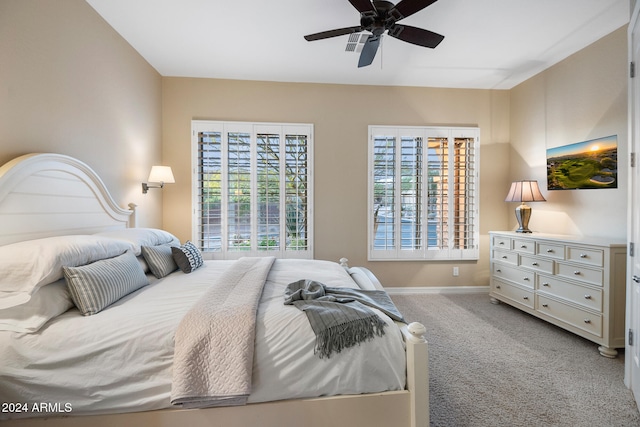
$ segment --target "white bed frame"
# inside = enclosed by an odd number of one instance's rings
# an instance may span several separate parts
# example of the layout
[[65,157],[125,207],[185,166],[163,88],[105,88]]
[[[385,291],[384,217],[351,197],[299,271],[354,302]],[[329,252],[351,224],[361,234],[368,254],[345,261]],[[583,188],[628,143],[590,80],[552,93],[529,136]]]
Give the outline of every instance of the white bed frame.
[[[425,327],[418,323],[412,323],[402,328],[406,344],[407,366],[407,390],[378,393],[280,401],[232,407],[186,410],[175,409],[119,414],[20,419],[3,422],[5,426],[114,426],[136,426],[144,425],[165,426],[284,427],[295,426],[316,427],[352,427],[356,426],[379,427],[429,427],[428,345],[424,337]],[[114,201],[103,182],[88,165],[71,157],[58,154],[25,154],[0,167],[0,245],[57,235],[84,234],[135,226],[135,205],[130,203],[129,210],[120,208]],[[370,280],[372,286],[379,287],[379,282],[369,270],[356,267],[350,268],[344,265],[352,275]]]

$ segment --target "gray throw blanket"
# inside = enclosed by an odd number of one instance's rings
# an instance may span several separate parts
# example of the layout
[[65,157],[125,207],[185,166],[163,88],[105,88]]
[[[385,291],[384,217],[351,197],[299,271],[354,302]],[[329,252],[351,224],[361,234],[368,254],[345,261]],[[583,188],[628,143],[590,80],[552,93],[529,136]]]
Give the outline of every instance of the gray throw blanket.
[[329,358],[334,352],[339,353],[344,349],[351,347],[375,337],[384,335],[384,328],[387,324],[374,312],[366,306],[373,307],[381,311],[394,320],[404,322],[403,318],[385,291],[330,287],[314,280],[299,280],[288,285],[285,291],[285,305],[292,305],[305,312],[316,337],[316,343],[314,351],[321,358]]

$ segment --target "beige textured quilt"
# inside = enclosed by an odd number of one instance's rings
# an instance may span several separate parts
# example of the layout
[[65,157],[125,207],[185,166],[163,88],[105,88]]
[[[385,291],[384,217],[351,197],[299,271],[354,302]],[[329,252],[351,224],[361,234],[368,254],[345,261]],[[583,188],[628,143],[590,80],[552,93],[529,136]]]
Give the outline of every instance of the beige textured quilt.
[[187,408],[239,405],[245,404],[251,391],[252,365],[253,361],[256,313],[263,287],[275,257],[262,257],[260,258],[242,258],[235,262],[186,314],[178,327],[175,337],[175,351],[172,378],[171,403]]

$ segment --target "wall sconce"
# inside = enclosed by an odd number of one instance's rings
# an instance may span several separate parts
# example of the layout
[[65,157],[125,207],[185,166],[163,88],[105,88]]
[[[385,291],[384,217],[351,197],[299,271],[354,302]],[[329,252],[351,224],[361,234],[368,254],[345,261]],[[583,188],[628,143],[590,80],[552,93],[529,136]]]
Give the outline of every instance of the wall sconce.
[[512,182],[509,192],[504,202],[521,202],[521,205],[515,209],[515,214],[519,224],[519,228],[515,232],[526,233],[530,233],[532,232],[528,227],[529,220],[531,216],[531,208],[524,203],[529,202],[546,201],[546,200],[541,193],[536,180],[524,180],[522,181],[516,181]]
[[152,166],[151,171],[148,178],[148,182],[142,182],[142,193],[146,194],[149,188],[163,188],[165,183],[176,183],[170,166]]

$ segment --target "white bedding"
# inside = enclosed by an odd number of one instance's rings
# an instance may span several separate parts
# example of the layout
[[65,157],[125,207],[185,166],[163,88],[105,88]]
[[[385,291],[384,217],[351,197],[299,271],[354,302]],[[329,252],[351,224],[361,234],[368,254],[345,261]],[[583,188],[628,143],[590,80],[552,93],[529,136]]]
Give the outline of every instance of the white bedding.
[[[83,317],[75,308],[52,320],[36,333],[26,334],[4,331],[0,333],[0,401],[26,404],[56,403],[65,410],[71,408],[70,415],[142,411],[170,407],[171,375],[174,333],[182,317],[214,281],[233,261],[207,261],[204,266],[187,275],[178,271],[160,280],[150,277],[151,284],[125,297],[96,315]],[[352,394],[404,389],[406,364],[401,334],[390,319],[381,314],[389,325],[384,336],[337,354],[328,359],[321,359],[313,354],[315,338],[305,314],[294,307],[283,305],[285,287],[288,283],[302,279],[313,279],[330,286],[357,287],[345,270],[337,264],[324,261],[296,260],[277,260],[268,276],[258,310],[252,389],[249,402],[257,402],[341,394]],[[0,413],[0,418],[44,415],[40,413],[14,414]]]

